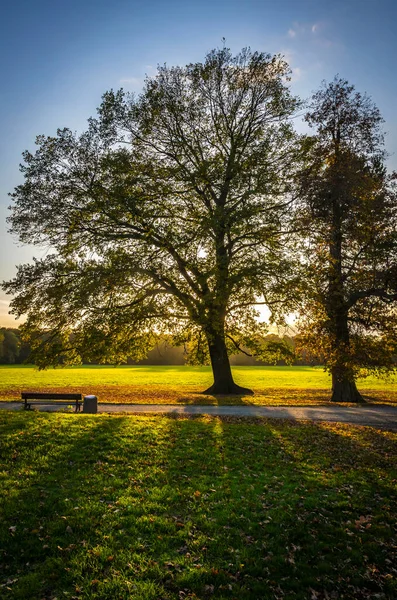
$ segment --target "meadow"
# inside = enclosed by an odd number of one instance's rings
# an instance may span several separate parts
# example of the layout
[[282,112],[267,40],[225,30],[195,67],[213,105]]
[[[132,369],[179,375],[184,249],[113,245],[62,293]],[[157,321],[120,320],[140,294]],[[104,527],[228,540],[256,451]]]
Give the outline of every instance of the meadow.
[[339,424],[312,424],[270,420],[202,417],[196,418],[98,416],[1,411],[0,416],[0,496],[0,597],[5,599],[99,599],[179,600],[183,599],[252,600],[271,598],[306,600],[396,598],[397,433]]
[[[320,404],[329,401],[330,393],[330,376],[320,367],[245,367],[239,366],[233,367],[234,378],[240,385],[253,388],[255,396],[214,398],[199,393],[212,383],[211,371],[210,367],[172,366],[80,366],[39,371],[31,366],[12,365],[14,366],[0,366],[0,400],[15,400],[20,398],[21,391],[72,391],[97,395],[101,402],[152,403],[171,404],[181,403],[192,404],[243,404],[266,405]],[[383,380],[372,377],[359,380],[359,388],[368,402],[397,404],[397,377]]]

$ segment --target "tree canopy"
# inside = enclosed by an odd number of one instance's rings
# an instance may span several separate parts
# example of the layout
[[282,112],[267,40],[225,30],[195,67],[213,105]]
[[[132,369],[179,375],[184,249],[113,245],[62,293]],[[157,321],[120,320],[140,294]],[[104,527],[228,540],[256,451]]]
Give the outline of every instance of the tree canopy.
[[292,223],[293,175],[298,150],[291,118],[299,104],[286,87],[290,70],[281,57],[244,50],[234,56],[225,48],[208,53],[204,62],[181,67],[159,67],[156,77],[147,79],[142,94],[136,98],[122,91],[105,93],[96,119],[90,119],[87,131],[79,136],[68,129],[58,130],[56,137],[38,137],[36,154],[24,152],[23,183],[14,190],[10,226],[23,242],[49,246],[54,252],[30,265],[21,265],[14,280],[4,285],[15,296],[11,308],[16,315],[27,314],[23,328],[32,346],[38,366],[79,361],[82,354],[95,359],[120,361],[126,356],[142,357],[153,337],[164,332],[192,345],[198,361],[210,357],[214,375],[213,393],[237,393],[250,392],[234,384],[227,353],[243,346],[258,350],[263,330],[258,322],[255,306],[259,301],[271,306],[276,318],[281,301],[286,311],[293,306],[293,262],[288,251]]

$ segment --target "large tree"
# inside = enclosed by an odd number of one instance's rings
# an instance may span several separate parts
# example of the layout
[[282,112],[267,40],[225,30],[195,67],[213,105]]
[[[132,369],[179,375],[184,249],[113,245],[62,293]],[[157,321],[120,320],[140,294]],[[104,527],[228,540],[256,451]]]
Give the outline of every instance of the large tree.
[[281,57],[244,50],[235,57],[225,48],[210,52],[204,62],[181,67],[160,67],[156,76],[148,80],[138,99],[121,91],[105,93],[97,119],[90,119],[87,132],[77,136],[67,129],[59,130],[56,137],[39,137],[36,154],[25,152],[22,170],[25,180],[13,193],[11,227],[21,241],[50,247],[56,251],[31,265],[21,265],[15,279],[4,286],[14,297],[11,308],[16,315],[27,314],[24,329],[40,366],[78,360],[81,355],[116,361],[147,349],[152,336],[164,332],[195,345],[198,358],[209,355],[215,379],[210,393],[248,393],[233,382],[227,351],[248,345],[253,346],[260,333],[254,306],[258,301],[271,305],[275,312],[279,302],[291,300],[287,287],[291,266],[286,243],[291,216],[290,177],[295,155],[294,133],[290,120],[298,104],[287,89],[289,69]]
[[315,130],[315,136],[305,139],[305,165],[299,177],[303,221],[306,226],[302,254],[306,261],[306,268],[303,309],[305,329],[303,340],[313,353],[321,356],[332,375],[333,401],[357,402],[362,400],[355,383],[356,376],[371,372],[380,373],[393,369],[397,346],[397,201],[394,175],[388,177],[384,163],[384,153],[381,115],[369,98],[356,92],[348,82],[337,77],[332,82],[324,85],[314,96],[306,120]]

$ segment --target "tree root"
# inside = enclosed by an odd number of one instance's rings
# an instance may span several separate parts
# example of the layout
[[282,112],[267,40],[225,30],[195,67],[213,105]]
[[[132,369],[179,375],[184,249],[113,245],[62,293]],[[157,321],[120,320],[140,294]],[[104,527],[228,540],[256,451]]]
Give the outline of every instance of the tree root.
[[239,386],[235,384],[224,386],[218,384],[214,384],[201,393],[208,395],[237,395],[241,396],[246,395],[254,395],[254,393],[251,389]]

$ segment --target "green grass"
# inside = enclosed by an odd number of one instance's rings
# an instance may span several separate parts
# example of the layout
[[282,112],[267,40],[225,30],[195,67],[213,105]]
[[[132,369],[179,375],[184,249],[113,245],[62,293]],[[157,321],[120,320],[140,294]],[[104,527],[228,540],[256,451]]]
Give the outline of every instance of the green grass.
[[190,420],[159,417],[98,416],[36,413],[14,413],[0,412],[0,524],[0,598],[27,600],[64,598],[162,600],[200,598],[251,600],[283,598],[288,600],[396,598],[397,434],[364,427],[330,424],[298,424],[293,422],[203,418]]
[[[122,366],[118,367],[100,366],[87,366],[39,371],[31,366],[0,366],[0,399],[18,399],[22,390],[80,391],[84,394],[97,394],[100,401],[107,402],[155,403],[242,404],[305,404],[326,402],[329,398],[330,376],[320,367],[234,367],[233,371],[236,382],[255,391],[255,397],[215,399],[211,396],[204,396],[199,393],[212,383],[211,371],[209,367],[165,366]],[[397,402],[397,378],[391,378],[388,382],[371,377],[359,381],[360,390],[372,401]]]
[[[151,385],[178,386],[190,386],[200,389],[211,384],[212,376],[210,367],[174,366],[82,366],[52,369],[40,371],[29,365],[18,365],[8,366],[2,365],[0,369],[1,379],[0,384],[1,388],[17,384],[24,386],[34,385],[47,386],[55,385],[59,386],[96,384],[105,385],[133,385],[146,386]],[[236,380],[240,385],[261,389],[270,387],[323,389],[330,386],[330,376],[320,367],[236,367],[232,368]],[[360,388],[365,389],[381,389],[385,388],[385,382],[373,377],[369,377],[360,381]],[[396,377],[390,381],[389,385],[396,387]]]

